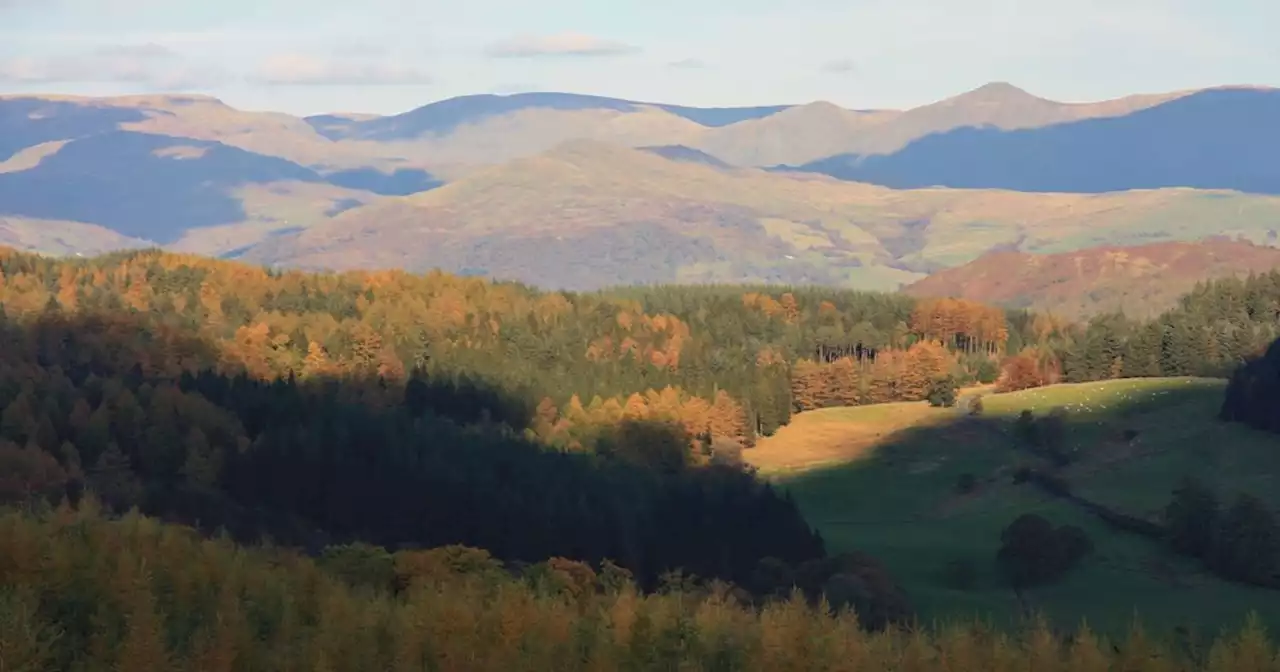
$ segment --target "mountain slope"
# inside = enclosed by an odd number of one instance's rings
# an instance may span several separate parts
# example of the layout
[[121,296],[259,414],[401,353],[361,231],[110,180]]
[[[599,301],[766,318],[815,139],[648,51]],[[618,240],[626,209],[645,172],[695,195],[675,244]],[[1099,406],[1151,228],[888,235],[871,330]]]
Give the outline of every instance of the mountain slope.
[[638,111],[643,108],[654,108],[707,127],[725,126],[745,120],[766,117],[786,109],[788,106],[773,106],[730,108],[703,108],[647,103],[597,96],[550,92],[531,92],[506,95],[485,94],[456,97],[432,103],[401,114],[351,122],[350,118],[321,115],[305,119],[312,126],[334,138],[354,138],[384,141],[410,140],[428,136],[446,135],[463,125],[476,125],[490,118],[533,109],[568,111],[601,110],[626,113]]
[[1198,238],[1225,230],[1261,240],[1280,215],[1280,199],[1182,190],[1096,195],[1048,194],[937,189],[902,191],[802,174],[781,174],[752,169],[724,169],[596,142],[574,141],[540,155],[489,168],[432,191],[403,198],[390,198],[352,209],[302,231],[277,236],[244,251],[244,260],[310,268],[398,267],[414,270],[436,268],[519,280],[549,287],[588,288],[638,282],[702,281],[813,282],[889,290],[938,269],[965,263],[996,247],[1054,251],[1112,242]]
[[937,185],[961,188],[1003,188],[1023,191],[1098,192],[1169,187],[1239,190],[1256,193],[1280,194],[1280,171],[1275,170],[1274,159],[1280,152],[1280,90],[1225,88],[1198,92],[1126,115],[1010,131],[993,128],[965,128],[921,138],[898,152],[883,156],[840,155],[805,165],[800,169],[903,189]]
[[214,142],[179,139],[167,136],[116,131],[74,140],[30,169],[0,174],[0,208],[5,214],[99,224],[127,236],[165,242],[173,240],[185,229],[236,222],[247,218],[244,209],[227,191],[244,183],[284,181],[321,182],[321,177],[312,170],[278,158],[262,156]]
[[1013,251],[992,252],[960,267],[943,270],[904,288],[904,292],[914,296],[949,296],[996,304],[1042,310],[1073,318],[1119,310],[1132,317],[1147,317],[1173,307],[1178,297],[1192,289],[1197,282],[1229,276],[1269,271],[1280,266],[1280,249],[1231,240],[1213,239],[1196,242],[1166,242],[1130,247],[1105,246],[1055,254],[1031,254]]

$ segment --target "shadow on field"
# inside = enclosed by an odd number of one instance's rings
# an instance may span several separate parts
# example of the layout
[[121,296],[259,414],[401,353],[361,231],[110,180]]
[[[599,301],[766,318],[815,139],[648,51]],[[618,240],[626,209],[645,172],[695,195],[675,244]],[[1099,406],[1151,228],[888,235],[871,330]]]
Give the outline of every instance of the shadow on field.
[[[1168,546],[1162,510],[1183,475],[1201,446],[1174,440],[1180,429],[1196,428],[1211,436],[1237,436],[1217,419],[1224,388],[1208,381],[1169,380],[1167,385],[1141,383],[1107,392],[1093,386],[1029,392],[987,403],[989,411],[972,416],[957,409],[951,417],[897,431],[856,462],[814,469],[780,479],[833,552],[857,549],[880,559],[901,583],[924,619],[979,617],[1009,622],[1041,610],[1057,625],[1074,626],[1083,618],[1109,633],[1122,634],[1136,613],[1143,621],[1163,628],[1236,626],[1250,610],[1258,610],[1269,623],[1280,625],[1275,593],[1214,578],[1193,559],[1176,555]],[[995,560],[1006,527],[1027,513],[1083,530],[1097,548],[1078,566],[1056,580],[1026,591],[1014,591]],[[1163,469],[1131,484],[1160,506],[1124,508],[1128,500],[1090,486],[1103,478],[1110,489],[1119,469],[1142,475],[1155,458]],[[1091,501],[1094,491],[1106,492],[1105,502]],[[1168,459],[1161,453],[1178,453],[1179,460]]]

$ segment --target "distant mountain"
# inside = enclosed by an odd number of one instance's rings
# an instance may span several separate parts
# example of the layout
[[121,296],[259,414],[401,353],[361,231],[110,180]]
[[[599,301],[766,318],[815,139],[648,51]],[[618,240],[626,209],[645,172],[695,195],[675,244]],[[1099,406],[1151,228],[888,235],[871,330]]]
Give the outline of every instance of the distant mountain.
[[121,124],[140,121],[146,117],[137,109],[106,108],[84,105],[69,101],[29,98],[7,99],[0,98],[0,161],[6,161],[24,149],[52,141],[75,139],[116,130]]
[[[955,297],[1014,307],[1034,308],[1073,318],[1120,310],[1132,317],[1148,317],[1173,307],[1178,298],[1201,281],[1280,268],[1280,249],[1225,239],[1210,239],[1192,242],[1164,242],[1128,247],[1102,246],[1055,254],[1031,254],[1014,251],[994,251],[962,266],[940,271],[903,289],[914,296]],[[1268,231],[1267,239],[1276,242],[1276,230]]]
[[960,128],[919,138],[895,153],[877,156],[841,155],[806,164],[798,168],[844,179],[900,188],[943,186],[959,188],[997,188],[1023,191],[1095,193],[1133,189],[1176,187],[1237,190],[1254,193],[1280,194],[1280,170],[1276,170],[1276,157],[1280,155],[1280,90],[1225,88],[1197,92],[1125,115],[1015,130],[992,128]]
[[941,189],[901,191],[801,174],[785,175],[750,169],[717,167],[591,141],[572,141],[542,154],[482,170],[432,191],[403,198],[383,198],[304,229],[271,237],[240,252],[238,259],[301,268],[402,268],[417,271],[433,268],[518,280],[548,287],[590,289],[619,284],[662,282],[756,282],[817,283],[872,289],[895,289],[932,271],[969,262],[995,247],[1048,251],[1102,244],[1168,239],[1195,240],[1224,230],[1262,240],[1280,216],[1280,198],[1178,190],[1097,195],[1031,194],[1015,192]]
[[248,217],[237,200],[231,197],[230,190],[243,184],[282,181],[321,182],[322,178],[314,171],[282,159],[254,154],[218,143],[120,131],[115,131],[71,141],[29,170],[0,173],[0,208],[7,214],[46,219],[77,221],[101,225],[127,236],[165,242],[176,240],[185,229],[237,222]]
[[[743,108],[700,108],[561,93],[464,96],[389,116],[337,113],[307,117],[239,110],[206,95],[153,95],[110,98],[0,97],[0,213],[15,244],[70,253],[110,245],[164,244],[172,249],[279,264],[355,267],[389,265],[421,269],[434,266],[579,289],[623,282],[726,280],[827,283],[888,290],[1001,248],[1049,254],[1107,244],[1131,245],[1225,234],[1264,243],[1277,218],[1276,200],[1223,191],[1176,189],[1132,191],[1135,187],[1181,185],[1275,193],[1280,175],[1267,161],[1279,154],[1276,91],[1223,89],[1141,96],[1078,105],[1044,100],[1009,84],[997,83],[912,110],[851,110],[827,102]],[[1002,190],[894,189],[840,181],[819,173],[893,186],[957,185]],[[801,165],[767,171],[751,167]]]
[[401,114],[352,122],[346,118],[324,115],[307,118],[307,122],[333,139],[346,138],[385,141],[411,140],[430,135],[435,136],[446,135],[462,124],[475,124],[487,119],[525,110],[536,109],[567,111],[606,110],[625,113],[638,111],[642,107],[659,109],[703,126],[717,127],[771,115],[784,110],[789,106],[733,108],[702,108],[646,103],[596,96],[549,92],[532,92],[506,95],[485,94],[456,97],[429,104]]
[[0,216],[0,245],[23,251],[55,256],[66,256],[77,255],[90,256],[119,250],[154,247],[154,242],[125,236],[104,227],[76,222],[31,219],[19,217]]

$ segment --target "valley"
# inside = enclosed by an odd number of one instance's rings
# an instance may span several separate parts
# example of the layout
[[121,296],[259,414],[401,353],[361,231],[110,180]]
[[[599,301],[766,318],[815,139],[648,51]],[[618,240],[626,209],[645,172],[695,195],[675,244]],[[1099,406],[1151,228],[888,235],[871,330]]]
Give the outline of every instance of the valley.
[[1280,171],[1280,65],[1265,7],[1238,12],[1147,4],[998,7],[878,3],[533,5],[487,0],[447,7],[370,0],[359,7],[174,3],[108,12],[94,3],[0,2],[0,672],[540,671],[875,672],[881,670],[1264,672],[1280,656]]

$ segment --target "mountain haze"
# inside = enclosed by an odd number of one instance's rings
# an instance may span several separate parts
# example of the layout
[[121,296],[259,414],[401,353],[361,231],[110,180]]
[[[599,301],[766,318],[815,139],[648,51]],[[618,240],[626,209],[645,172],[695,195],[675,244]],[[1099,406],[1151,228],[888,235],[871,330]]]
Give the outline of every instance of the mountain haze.
[[1238,192],[1278,193],[1269,158],[1278,154],[1275,90],[1228,88],[1133,96],[1092,103],[1061,103],[1040,98],[1007,83],[995,83],[911,110],[850,110],[828,102],[736,108],[701,108],[564,93],[462,96],[389,116],[342,112],[300,118],[281,113],[238,110],[210,96],[153,95],[106,98],[0,97],[0,213],[13,246],[62,255],[162,243],[171,249],[284,266],[441,268],[559,287],[588,288],[636,282],[787,282],[892,289],[999,249],[1050,254],[1106,245],[1136,245],[1228,235],[1270,246],[1277,213],[1275,200]]
[[995,248],[1055,251],[1113,242],[1143,242],[1162,239],[1195,240],[1227,230],[1263,242],[1280,214],[1280,199],[1190,190],[1141,191],[1102,195],[1034,194],[993,190],[896,190],[821,177],[676,161],[652,153],[591,141],[571,141],[543,154],[485,169],[432,191],[403,198],[380,199],[304,229],[274,237],[244,251],[238,259],[303,268],[395,267],[419,270],[436,267],[553,287],[588,289],[616,284],[662,282],[786,282],[892,289],[935,270],[968,262]]

